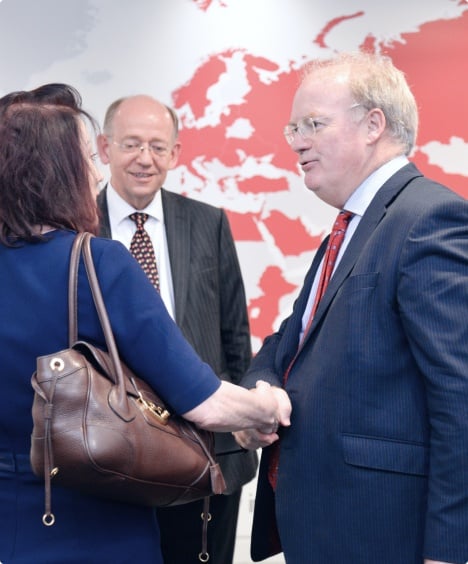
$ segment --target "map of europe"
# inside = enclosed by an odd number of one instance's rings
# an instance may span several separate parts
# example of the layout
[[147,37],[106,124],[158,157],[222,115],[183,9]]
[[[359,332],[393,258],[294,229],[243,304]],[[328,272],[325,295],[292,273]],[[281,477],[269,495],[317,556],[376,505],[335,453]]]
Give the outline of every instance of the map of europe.
[[[173,93],[173,102],[182,120],[181,138],[183,145],[180,180],[183,193],[209,201],[219,193],[228,214],[236,242],[263,243],[268,252],[257,253],[255,289],[247,287],[252,336],[257,344],[272,331],[283,313],[281,304],[284,296],[295,296],[302,282],[301,276],[292,281],[290,275],[291,264],[305,274],[312,255],[326,234],[323,229],[317,230],[307,220],[305,207],[319,205],[302,187],[296,156],[285,143],[281,133],[283,125],[288,121],[292,94],[297,86],[299,65],[291,62],[289,69],[282,69],[273,61],[253,55],[241,49],[231,49],[211,56],[199,66],[189,81]],[[430,22],[392,42],[382,43],[369,33],[359,48],[387,54],[404,71],[416,97],[420,111],[420,126],[416,148],[411,158],[426,175],[446,185],[466,197],[468,192],[468,86],[466,58],[462,54],[468,52],[468,12],[464,12],[460,18]],[[233,87],[233,82],[244,85],[238,98],[221,109],[212,107],[212,99],[220,89]],[[312,41],[327,55],[327,35],[346,18],[360,18],[361,12],[330,21]],[[299,193],[292,206],[287,204],[292,193]],[[199,6],[206,10],[211,2],[203,2]],[[460,61],[452,66],[446,61]]]
[[359,48],[386,54],[405,72],[421,110],[417,145],[411,158],[423,173],[468,197],[468,0],[396,0],[391,6],[371,0],[349,0],[344,3],[303,0],[128,0],[40,0],[0,0],[0,44],[7,55],[0,60],[2,93],[57,81],[70,83],[81,91],[86,109],[101,120],[109,103],[120,95],[145,92],[173,104],[180,118],[182,150],[179,166],[167,177],[167,188],[226,209],[235,238],[247,294],[254,351],[290,311],[315,252],[328,231],[336,212],[305,189],[296,157],[283,138],[282,131],[289,118],[292,97],[298,83],[300,68],[309,57],[325,57],[342,48]]

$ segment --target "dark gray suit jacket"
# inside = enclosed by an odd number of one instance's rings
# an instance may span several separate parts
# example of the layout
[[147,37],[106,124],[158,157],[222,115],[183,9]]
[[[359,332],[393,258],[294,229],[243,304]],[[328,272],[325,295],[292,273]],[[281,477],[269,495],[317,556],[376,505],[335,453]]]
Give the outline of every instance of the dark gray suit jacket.
[[[251,345],[245,292],[235,246],[226,214],[223,210],[185,197],[161,188],[166,234],[174,288],[175,320],[184,335],[202,359],[209,364],[220,378],[237,384],[250,364],[251,358]],[[255,476],[257,461],[256,453],[247,453],[240,450],[230,433],[216,433],[216,445],[219,459],[228,487],[227,493],[232,493]],[[100,236],[112,238],[105,187],[98,196],[98,205],[101,216]]]

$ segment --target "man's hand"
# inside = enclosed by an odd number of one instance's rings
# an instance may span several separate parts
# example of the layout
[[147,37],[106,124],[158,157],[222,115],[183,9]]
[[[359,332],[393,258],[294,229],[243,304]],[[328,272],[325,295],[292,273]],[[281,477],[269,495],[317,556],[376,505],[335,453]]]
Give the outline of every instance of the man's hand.
[[275,419],[272,425],[267,426],[257,429],[252,429],[244,430],[233,433],[238,444],[243,448],[250,450],[254,450],[265,447],[270,445],[279,439],[277,432],[279,426],[289,426],[292,407],[288,396],[284,389],[276,387],[272,387],[264,381],[258,381],[253,392],[258,394],[273,393],[277,402],[277,411]]
[[237,443],[243,448],[249,450],[256,450],[259,448],[263,448],[268,446],[275,442],[280,437],[275,433],[265,434],[255,429],[251,429],[234,432],[232,433]]

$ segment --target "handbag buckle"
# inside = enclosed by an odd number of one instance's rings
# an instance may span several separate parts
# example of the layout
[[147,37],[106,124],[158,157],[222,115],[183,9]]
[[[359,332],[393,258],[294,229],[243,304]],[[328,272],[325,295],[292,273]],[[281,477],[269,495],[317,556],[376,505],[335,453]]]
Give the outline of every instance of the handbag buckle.
[[140,393],[140,394],[136,401],[140,409],[149,411],[152,416],[156,418],[159,423],[166,425],[170,416],[169,410],[157,405],[150,401],[145,400]]

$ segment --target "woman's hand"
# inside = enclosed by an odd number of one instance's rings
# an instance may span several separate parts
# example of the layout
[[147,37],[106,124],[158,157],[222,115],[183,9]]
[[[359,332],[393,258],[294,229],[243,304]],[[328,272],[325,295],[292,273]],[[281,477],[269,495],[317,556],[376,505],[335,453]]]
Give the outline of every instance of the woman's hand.
[[196,407],[181,415],[206,430],[225,432],[245,430],[253,428],[266,435],[275,435],[279,425],[289,425],[289,417],[291,406],[287,394],[279,388],[273,387],[267,382],[259,381],[255,389],[249,390],[223,380],[218,390]]

